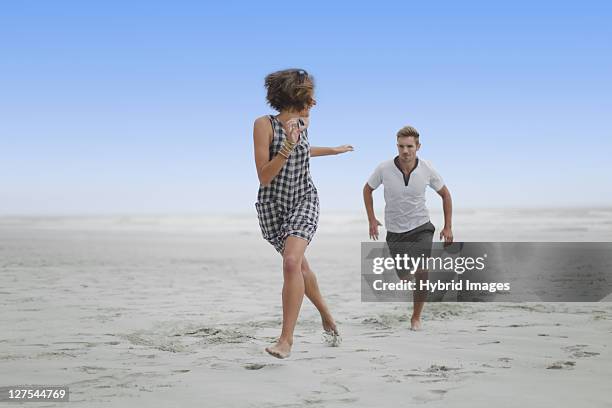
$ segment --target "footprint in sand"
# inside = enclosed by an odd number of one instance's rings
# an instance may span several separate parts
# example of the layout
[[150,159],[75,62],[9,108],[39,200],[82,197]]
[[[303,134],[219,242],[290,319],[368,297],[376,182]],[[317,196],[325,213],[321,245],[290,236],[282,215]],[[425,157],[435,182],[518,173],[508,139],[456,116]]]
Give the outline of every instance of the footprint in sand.
[[573,361],[557,361],[548,366],[547,369],[572,369],[574,368],[576,363]]
[[511,368],[511,361],[514,359],[507,357],[501,357],[496,360],[503,364],[498,367],[502,368]]
[[444,382],[449,380],[449,376],[456,374],[451,372],[460,370],[460,368],[450,367],[443,365],[432,364],[431,366],[424,370],[418,370],[421,374],[409,374],[404,376],[420,376],[425,377],[419,381],[422,383],[429,383]]
[[248,363],[250,364],[245,364],[243,367],[248,370],[259,370],[266,367],[277,367],[281,365],[277,364],[273,364],[257,363]]
[[248,364],[244,365],[244,368],[248,370],[258,370],[263,368],[267,365],[266,364],[252,363],[253,364]]
[[108,370],[104,367],[92,366],[81,366],[77,368],[77,369],[84,372],[88,374],[95,374],[99,372],[100,371],[104,371]]
[[383,378],[385,382],[395,383],[399,383],[402,382],[401,379],[396,376],[391,374],[386,374],[388,375],[383,375],[382,378]]
[[318,374],[324,375],[331,374],[335,373],[342,370],[340,367],[330,367],[328,368],[313,370],[313,373]]
[[578,351],[574,353],[573,352],[572,356],[578,358],[592,357],[595,356],[599,355],[600,353],[595,352],[583,351]]
[[596,352],[592,352],[583,350],[585,348],[590,346],[588,345],[581,344],[577,345],[564,347],[562,349],[567,352],[570,352],[572,357],[577,358],[586,358],[596,356],[600,354],[601,353]]
[[331,387],[330,391],[331,393],[336,395],[350,393],[351,389],[347,386],[339,382],[333,380],[327,379],[323,381],[324,385]]
[[371,357],[369,360],[370,363],[378,365],[385,366],[389,363],[395,360],[398,357],[395,355],[383,355],[379,356]]
[[414,400],[420,402],[429,402],[434,401],[441,400],[448,391],[448,390],[439,389],[435,389],[433,390],[429,390],[426,392],[418,394],[413,397]]
[[425,372],[432,373],[438,373],[459,370],[459,368],[454,367],[450,367],[443,365],[438,365],[434,364],[429,367],[429,368],[425,370]]
[[494,341],[479,343],[478,344],[479,346],[484,345],[495,344],[499,344],[502,342],[500,341],[496,340]]

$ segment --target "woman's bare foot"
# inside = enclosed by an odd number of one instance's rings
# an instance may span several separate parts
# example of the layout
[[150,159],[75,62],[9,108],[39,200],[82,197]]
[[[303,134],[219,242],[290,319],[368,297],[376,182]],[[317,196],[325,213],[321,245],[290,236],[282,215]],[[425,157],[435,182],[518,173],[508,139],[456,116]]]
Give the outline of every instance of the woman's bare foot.
[[323,317],[322,315],[322,323],[324,331],[323,334],[323,341],[327,344],[333,347],[337,347],[341,344],[342,340],[335,322],[331,316]]
[[340,334],[339,333],[333,317],[329,316],[325,317],[322,316],[322,322],[323,330],[326,332],[330,332],[335,334],[336,335]]
[[419,331],[422,329],[421,326],[421,322],[419,318],[413,318],[415,317],[411,318],[411,330],[414,331]]
[[279,340],[275,345],[265,348],[266,352],[275,357],[281,359],[288,358],[291,353],[292,344],[285,340]]

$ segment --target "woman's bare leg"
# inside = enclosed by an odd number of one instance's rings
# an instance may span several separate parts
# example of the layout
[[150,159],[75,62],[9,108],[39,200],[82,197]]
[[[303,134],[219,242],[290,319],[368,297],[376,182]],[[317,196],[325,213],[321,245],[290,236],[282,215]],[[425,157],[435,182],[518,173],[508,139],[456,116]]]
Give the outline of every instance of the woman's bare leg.
[[318,310],[321,316],[323,328],[326,331],[332,331],[338,334],[335,322],[327,306],[319,289],[315,273],[311,270],[309,265],[305,256],[304,255],[301,266],[301,270],[304,281],[305,293],[308,298]]
[[293,236],[289,236],[286,240],[283,255],[283,275],[284,281],[282,293],[283,317],[281,336],[275,345],[267,348],[266,351],[277,358],[285,358],[289,356],[293,342],[293,334],[305,291],[304,279],[301,272],[301,266],[303,259],[305,250],[308,243],[306,240]]

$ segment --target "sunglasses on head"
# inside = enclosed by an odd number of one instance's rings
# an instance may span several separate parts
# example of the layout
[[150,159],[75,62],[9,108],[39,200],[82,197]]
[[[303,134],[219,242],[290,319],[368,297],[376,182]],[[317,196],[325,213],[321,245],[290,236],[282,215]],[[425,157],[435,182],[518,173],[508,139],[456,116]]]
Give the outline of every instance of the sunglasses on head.
[[295,72],[298,74],[298,78],[301,84],[305,79],[308,75],[307,71],[303,70],[304,69],[300,69]]

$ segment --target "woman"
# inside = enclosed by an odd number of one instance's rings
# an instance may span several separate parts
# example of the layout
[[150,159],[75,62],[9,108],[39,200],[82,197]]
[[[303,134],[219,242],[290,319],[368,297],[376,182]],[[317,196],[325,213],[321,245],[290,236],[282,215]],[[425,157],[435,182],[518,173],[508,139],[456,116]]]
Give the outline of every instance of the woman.
[[354,150],[350,145],[335,147],[310,147],[307,130],[310,109],[315,105],[313,79],[306,71],[299,69],[287,69],[269,74],[265,79],[268,103],[279,114],[260,117],[254,122],[254,143],[255,161],[260,185],[256,207],[263,236],[283,256],[283,272],[284,282],[282,292],[283,320],[281,334],[276,344],[265,349],[268,353],[278,358],[289,357],[293,341],[293,334],[304,294],[308,297],[320,312],[324,331],[337,336],[338,332],[333,318],[319,290],[316,277],[304,255],[307,246],[316,231],[319,217],[319,203],[317,191],[312,181],[309,169],[309,157],[343,153]]

